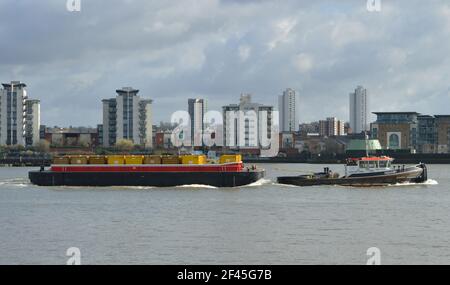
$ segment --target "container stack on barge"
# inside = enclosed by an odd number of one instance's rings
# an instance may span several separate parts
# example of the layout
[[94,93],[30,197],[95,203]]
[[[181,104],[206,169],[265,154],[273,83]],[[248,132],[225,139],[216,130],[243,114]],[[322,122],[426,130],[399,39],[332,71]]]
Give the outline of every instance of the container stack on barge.
[[124,155],[90,156],[81,155],[79,156],[67,156],[55,158],[49,170],[45,170],[42,166],[40,171],[29,171],[29,178],[31,183],[41,186],[147,186],[166,187],[197,184],[219,187],[232,187],[252,184],[265,176],[265,170],[254,167],[249,168],[244,166],[241,155],[222,155],[217,163],[212,163],[203,155],[166,156],[150,155]]

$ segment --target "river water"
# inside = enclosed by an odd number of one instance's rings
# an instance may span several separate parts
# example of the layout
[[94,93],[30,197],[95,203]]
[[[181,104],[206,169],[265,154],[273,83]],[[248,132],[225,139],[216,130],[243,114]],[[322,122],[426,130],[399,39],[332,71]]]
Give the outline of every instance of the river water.
[[[235,188],[217,188],[201,186],[187,186],[171,188],[133,187],[86,188],[72,187],[38,187],[29,184],[27,177],[28,168],[0,168],[0,264],[65,264],[69,258],[65,255],[68,248],[77,247],[81,251],[81,264],[365,264],[369,258],[367,248],[376,247],[380,250],[381,264],[450,264],[450,165],[429,165],[429,181],[420,185],[409,184],[370,188],[356,188],[337,186],[294,187],[275,184],[276,176],[310,172],[322,169],[323,165],[295,164],[261,164],[267,171],[266,178],[250,186]],[[334,170],[342,172],[342,166],[333,166]]]

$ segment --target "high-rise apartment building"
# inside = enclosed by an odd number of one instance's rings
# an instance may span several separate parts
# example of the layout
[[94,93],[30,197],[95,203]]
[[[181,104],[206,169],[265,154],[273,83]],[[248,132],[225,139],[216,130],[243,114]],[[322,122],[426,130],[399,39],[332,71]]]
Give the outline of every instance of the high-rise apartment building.
[[0,145],[15,145],[30,146],[35,145],[39,142],[40,110],[40,101],[28,99],[26,84],[19,81],[13,81],[10,83],[2,83],[3,89],[0,89]]
[[205,114],[207,111],[207,107],[206,100],[202,99],[188,99],[188,112],[190,117],[191,145],[194,146],[203,146],[204,142],[203,141],[203,135],[205,130],[204,119]]
[[273,106],[268,106],[252,102],[251,98],[252,98],[251,94],[241,94],[240,103],[223,106],[223,136],[224,146],[232,148],[239,148],[243,149],[248,148],[264,148],[266,143],[261,140],[265,135],[265,139],[270,140],[272,133],[271,133],[274,121],[273,114]]
[[114,146],[118,141],[123,139],[130,140],[135,144],[141,145],[147,147],[152,147],[152,112],[151,108],[152,104],[152,100],[148,99],[144,99],[137,95],[139,91],[130,87],[125,87],[116,91],[117,95],[116,98],[106,99],[102,100],[103,104],[103,109],[102,140],[104,146]]
[[355,91],[349,94],[349,111],[350,127],[353,133],[359,133],[364,132],[369,130],[369,120],[368,99],[367,90],[361,86],[358,86]]
[[300,104],[299,97],[295,90],[289,88],[284,91],[282,95],[279,96],[279,103],[280,127],[280,132],[294,132],[298,131],[300,122],[299,118]]
[[344,122],[334,117],[330,117],[325,120],[320,120],[319,123],[319,135],[322,136],[343,136],[344,134]]

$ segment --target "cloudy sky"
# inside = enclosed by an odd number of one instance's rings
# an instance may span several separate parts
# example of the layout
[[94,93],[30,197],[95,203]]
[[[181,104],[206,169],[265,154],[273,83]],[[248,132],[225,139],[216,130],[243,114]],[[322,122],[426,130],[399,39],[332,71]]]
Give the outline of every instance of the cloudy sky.
[[414,111],[433,114],[450,114],[450,1],[396,0],[381,0],[381,12],[369,12],[365,0],[332,1],[206,0],[153,1],[143,0],[81,0],[81,12],[69,12],[66,8],[66,0],[0,0],[0,81],[21,80],[27,84],[30,97],[41,100],[41,122],[48,125],[95,125],[101,122],[101,99],[115,97],[115,89],[130,85],[140,90],[140,95],[154,100],[155,123],[162,120],[169,121],[172,111],[187,110],[187,99],[195,97],[208,99],[210,109],[219,109],[223,105],[237,102],[241,92],[254,93],[254,100],[262,103],[276,105],[278,96],[287,86],[296,89],[301,99],[301,121],[313,121],[332,115],[348,121],[348,94],[358,85],[363,85],[369,90],[372,111]]

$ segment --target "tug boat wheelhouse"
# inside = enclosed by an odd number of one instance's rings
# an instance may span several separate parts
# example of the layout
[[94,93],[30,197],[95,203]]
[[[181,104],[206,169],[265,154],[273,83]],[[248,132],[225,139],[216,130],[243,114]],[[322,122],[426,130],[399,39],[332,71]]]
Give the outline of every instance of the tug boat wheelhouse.
[[337,173],[331,171],[327,166],[323,172],[315,173],[311,175],[305,175],[286,177],[278,177],[278,183],[295,185],[300,186],[325,185],[365,186],[380,186],[408,182],[420,183],[427,180],[427,169],[425,164],[421,163],[414,166],[392,166],[393,158],[385,156],[368,156],[364,157],[347,159],[345,166],[345,175],[341,176]]
[[206,157],[202,155],[172,156],[138,156],[114,155],[112,156],[86,156],[64,157],[57,158],[47,171],[42,166],[40,171],[29,171],[29,178],[31,183],[41,186],[147,186],[166,187],[195,184],[222,187],[232,187],[250,184],[264,177],[266,171],[253,167],[244,167],[240,155],[223,155],[218,163],[206,163]]

